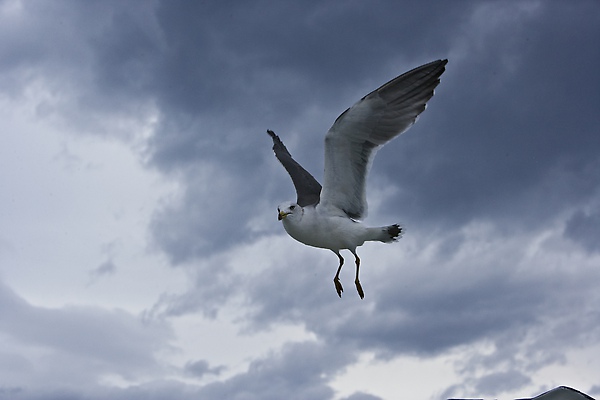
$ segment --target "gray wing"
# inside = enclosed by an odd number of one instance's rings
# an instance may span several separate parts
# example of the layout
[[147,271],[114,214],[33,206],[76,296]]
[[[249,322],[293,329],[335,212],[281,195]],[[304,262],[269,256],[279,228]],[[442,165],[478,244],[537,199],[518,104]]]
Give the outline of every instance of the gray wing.
[[299,164],[293,158],[279,137],[271,130],[266,131],[272,138],[274,143],[273,148],[275,155],[290,175],[296,190],[297,196],[297,204],[302,207],[319,203],[321,186],[315,178]]
[[419,114],[425,110],[427,101],[433,96],[435,87],[440,83],[440,76],[445,70],[446,60],[437,60],[416,68],[397,77],[367,95],[339,116],[325,137],[325,162],[324,185],[321,197],[321,206],[326,208],[331,213],[344,213],[354,219],[363,219],[367,213],[366,190],[365,192],[366,178],[376,151],[390,140],[407,130],[416,120]]

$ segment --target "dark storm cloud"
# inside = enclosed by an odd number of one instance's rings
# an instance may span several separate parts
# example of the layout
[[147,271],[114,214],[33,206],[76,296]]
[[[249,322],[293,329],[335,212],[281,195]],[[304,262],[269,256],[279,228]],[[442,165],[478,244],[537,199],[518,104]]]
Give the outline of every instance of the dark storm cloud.
[[[280,131],[294,153],[318,178],[321,174],[323,134],[338,114],[364,94],[399,73],[429,60],[450,56],[450,64],[430,108],[411,131],[379,152],[373,174],[402,188],[383,205],[404,220],[421,226],[463,223],[476,217],[537,223],[569,206],[587,201],[599,183],[597,95],[594,66],[600,57],[594,43],[599,31],[597,5],[590,1],[573,8],[560,2],[528,3],[508,6],[497,3],[427,3],[417,6],[401,3],[346,3],[343,7],[329,3],[257,2],[223,6],[213,2],[94,3],[63,2],[51,7],[42,2],[25,3],[23,16],[2,28],[7,37],[20,37],[20,42],[4,43],[3,86],[8,93],[41,75],[73,111],[61,110],[48,103],[39,109],[52,113],[66,113],[86,131],[111,132],[102,119],[108,112],[141,118],[149,104],[156,106],[158,120],[145,152],[152,166],[172,173],[184,183],[182,200],[157,212],[153,228],[157,244],[178,264],[252,237],[251,232],[218,224],[230,217],[245,226],[251,210],[281,201],[280,187],[290,184],[285,173],[275,171],[264,132],[268,127]],[[199,170],[208,166],[228,177],[210,196],[195,187],[214,183],[195,179]],[[96,118],[80,121],[77,110],[93,114]]]
[[127,140],[140,134],[121,127],[119,123],[124,120],[136,121],[145,118],[153,101],[152,85],[155,77],[151,72],[161,43],[157,40],[152,8],[148,2],[132,1],[126,4],[112,1],[100,2],[94,1],[83,3],[77,1],[41,2],[19,2],[5,1],[4,18],[0,33],[0,92],[14,99],[26,99],[34,103],[36,117],[60,126],[62,130],[85,134],[105,135]]
[[596,132],[600,121],[595,109],[600,102],[595,66],[600,60],[600,52],[595,49],[599,21],[597,4],[586,2],[576,9],[559,2],[540,3],[534,10],[515,13],[515,7],[503,8],[499,3],[482,5],[501,19],[503,14],[508,14],[501,25],[488,21],[490,28],[473,32],[457,40],[464,46],[464,53],[451,61],[427,113],[393,150],[399,156],[376,160],[375,165],[379,173],[388,175],[402,187],[402,193],[385,205],[403,204],[411,221],[460,224],[474,218],[501,219],[512,224],[540,224],[556,213],[590,199],[600,181],[599,157],[600,139]]
[[[237,109],[242,120],[252,115],[250,111],[265,107],[270,110],[275,106],[283,112],[284,121],[297,115],[290,107],[297,108],[302,103],[317,101],[322,96],[340,97],[339,90],[355,80],[357,72],[380,71],[397,52],[396,39],[409,37],[415,26],[420,26],[426,32],[402,45],[405,53],[422,53],[422,44],[429,41],[429,35],[437,34],[436,21],[460,19],[460,9],[453,7],[423,7],[410,10],[402,5],[350,3],[342,5],[319,2],[298,3],[290,2],[239,2],[234,6],[223,7],[215,3],[177,2],[161,2],[157,12],[168,52],[164,66],[161,95],[167,108],[194,115],[208,111]],[[441,40],[430,42],[429,52],[433,53],[436,46],[442,47]],[[338,88],[337,93],[328,89]],[[430,23],[422,24],[427,19]]]
[[[477,9],[469,3],[454,4],[447,9],[403,9],[403,13],[355,5],[342,9],[327,10],[302,6],[292,19],[276,6],[265,9],[258,3],[227,11],[193,5],[160,8],[158,14],[171,53],[162,75],[170,80],[158,94],[166,114],[152,143],[153,161],[165,169],[201,161],[223,169],[231,181],[209,198],[189,188],[183,201],[156,218],[158,241],[174,260],[190,259],[248,237],[248,232],[219,227],[218,221],[231,216],[238,221],[247,221],[248,210],[257,209],[260,193],[268,195],[274,205],[282,199],[268,182],[291,186],[284,171],[271,170],[269,142],[260,136],[266,127],[281,127],[293,153],[319,178],[322,161],[322,136],[336,116],[365,93],[390,78],[391,64],[406,65],[397,74],[416,65],[401,59],[427,61],[435,57],[455,54],[430,106],[413,129],[381,151],[375,162],[374,175],[400,186],[400,194],[392,197],[381,207],[418,226],[460,224],[479,218],[502,218],[511,223],[538,224],[567,207],[587,201],[599,183],[597,117],[598,93],[590,83],[597,54],[579,50],[594,47],[597,13],[590,12],[591,2],[576,10],[556,2],[511,8],[487,2],[479,13],[499,19],[488,27],[475,19]],[[191,238],[207,236],[205,226],[213,227],[214,240],[201,247]],[[417,38],[405,40],[417,22],[424,25]],[[320,110],[315,119],[301,120],[310,106]],[[304,134],[300,141],[285,132],[291,128]],[[445,35],[440,35],[435,21],[443,18]],[[182,12],[195,23],[184,24],[178,19]],[[172,239],[160,239],[166,227]],[[400,22],[383,15],[402,15]],[[178,32],[185,26],[193,26],[192,32]],[[193,166],[187,179],[194,183]],[[186,76],[182,83],[171,81]],[[255,171],[272,171],[266,176]],[[189,223],[169,224],[175,220]],[[214,211],[202,213],[204,207]]]
[[[253,162],[246,163],[251,167],[246,171],[241,172],[244,168],[234,154],[225,154],[219,164],[215,162],[201,162],[186,169],[183,193],[180,200],[169,203],[155,213],[151,226],[156,244],[169,255],[174,265],[199,258],[206,258],[211,254],[229,246],[246,242],[255,237],[257,233],[250,225],[251,220],[269,211],[267,203],[257,195],[257,191],[267,192],[274,189],[264,175],[254,172]],[[256,160],[258,154],[250,157]],[[275,218],[273,214],[268,217]]]
[[[403,53],[395,45],[423,20],[461,19],[460,11],[454,8],[416,9],[414,13],[403,10],[404,25],[388,15],[395,11],[355,3],[340,7],[332,7],[319,3],[312,6],[283,3],[246,3],[228,9],[199,3],[169,3],[162,4],[157,13],[164,36],[166,52],[157,82],[160,86],[157,95],[163,117],[150,146],[153,164],[169,170],[190,165],[213,165],[227,175],[226,186],[221,186],[219,175],[209,184],[217,186],[210,196],[202,196],[192,188],[187,188],[182,202],[158,214],[154,224],[157,241],[176,263],[192,259],[249,237],[252,232],[223,226],[221,221],[236,220],[243,226],[252,211],[264,206],[260,195],[276,193],[270,180],[292,187],[283,170],[276,174],[261,172],[274,169],[270,142],[264,133],[267,128],[304,131],[304,145],[296,148],[294,154],[319,176],[322,163],[323,134],[339,113],[373,88],[390,78],[390,63],[399,64],[401,58],[416,58],[427,61],[445,52],[436,36],[434,26],[430,24],[427,33],[412,38]],[[186,173],[188,182],[195,181],[195,166],[189,166]],[[310,116],[310,109],[330,110]],[[381,81],[358,85],[365,80],[371,81],[378,75]],[[209,238],[204,245],[192,238]],[[380,36],[386,40],[368,40]],[[211,227],[212,233],[207,235],[206,227]],[[405,72],[394,68],[391,73]],[[198,181],[193,185],[203,185],[204,181]],[[427,49],[425,56],[420,49]]]

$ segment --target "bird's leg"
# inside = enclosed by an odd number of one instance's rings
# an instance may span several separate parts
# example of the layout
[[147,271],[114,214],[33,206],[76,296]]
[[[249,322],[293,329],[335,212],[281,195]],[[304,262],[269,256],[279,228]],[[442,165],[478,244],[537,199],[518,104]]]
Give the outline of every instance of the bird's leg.
[[335,276],[333,280],[334,282],[335,288],[340,299],[343,291],[343,288],[341,283],[339,279],[339,275],[341,271],[342,267],[344,263],[344,258],[338,253],[340,252],[335,252],[335,253],[338,257],[340,262]]
[[359,295],[362,300],[364,297],[364,292],[362,288],[361,284],[359,280],[360,259],[357,254],[353,251],[352,252],[355,257],[356,269],[356,271],[355,284]]

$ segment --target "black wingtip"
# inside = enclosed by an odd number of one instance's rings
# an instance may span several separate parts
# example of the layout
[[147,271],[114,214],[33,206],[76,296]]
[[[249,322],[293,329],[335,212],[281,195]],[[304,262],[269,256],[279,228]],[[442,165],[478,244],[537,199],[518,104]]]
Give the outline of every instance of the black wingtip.
[[441,63],[442,69],[443,67],[445,72],[445,68],[448,63],[448,59],[443,59],[442,61],[441,59]]
[[286,153],[289,154],[288,150],[278,136],[272,130],[268,129],[267,134],[272,138],[273,142],[273,149],[275,152],[278,147]]
[[448,64],[448,59],[441,59],[443,60],[439,60],[440,64],[441,73],[440,71],[439,75],[440,75],[444,73],[446,69],[446,65]]
[[267,129],[267,134],[272,138],[274,145],[274,146],[279,145],[285,148],[285,147],[278,136],[273,131],[269,129],[268,131]]

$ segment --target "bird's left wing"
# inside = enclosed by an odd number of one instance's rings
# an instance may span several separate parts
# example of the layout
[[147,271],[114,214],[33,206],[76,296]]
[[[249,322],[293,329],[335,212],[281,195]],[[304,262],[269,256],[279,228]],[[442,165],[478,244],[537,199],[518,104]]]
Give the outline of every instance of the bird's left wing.
[[437,60],[416,68],[397,77],[367,95],[339,116],[325,137],[325,161],[324,182],[320,205],[332,213],[344,213],[353,219],[363,219],[367,213],[366,190],[366,177],[377,149],[409,128],[416,120],[419,114],[425,109],[427,101],[433,96],[435,87],[439,84],[441,75],[445,70],[446,60]]
[[278,136],[271,130],[266,130],[274,141],[273,150],[277,158],[285,168],[289,174],[294,184],[297,195],[297,204],[302,207],[319,203],[321,186],[315,178],[298,163],[294,160],[285,146]]

